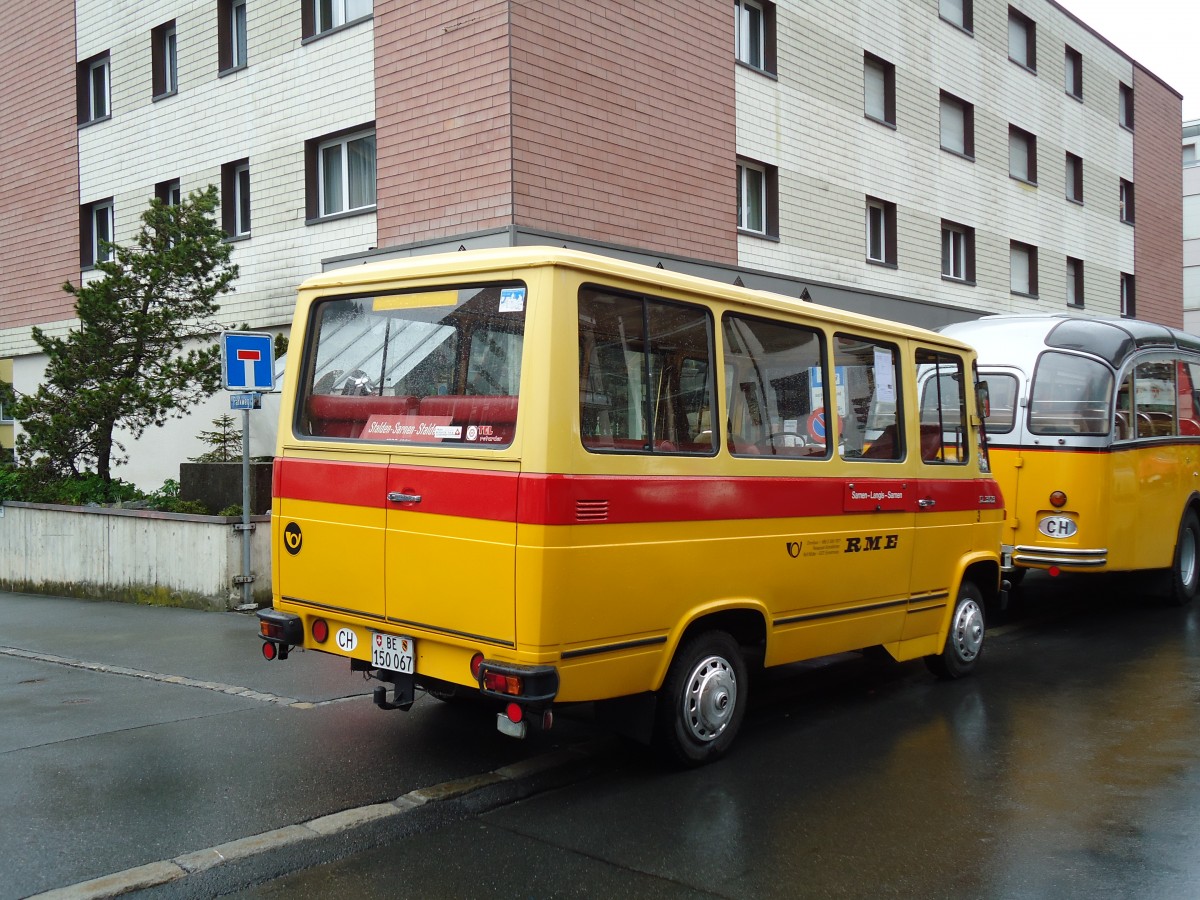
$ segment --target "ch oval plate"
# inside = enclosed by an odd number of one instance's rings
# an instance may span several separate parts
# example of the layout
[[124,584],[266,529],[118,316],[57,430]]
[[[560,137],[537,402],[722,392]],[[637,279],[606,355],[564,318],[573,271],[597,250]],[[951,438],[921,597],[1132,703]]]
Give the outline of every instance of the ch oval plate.
[[1038,531],[1047,537],[1057,539],[1065,539],[1074,537],[1078,529],[1074,520],[1066,516],[1048,516],[1041,518],[1038,524]]

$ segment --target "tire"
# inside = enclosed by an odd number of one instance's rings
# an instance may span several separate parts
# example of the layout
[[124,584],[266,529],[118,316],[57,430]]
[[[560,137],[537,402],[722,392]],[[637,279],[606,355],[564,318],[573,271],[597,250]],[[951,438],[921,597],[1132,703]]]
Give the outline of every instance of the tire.
[[722,631],[706,631],[688,638],[678,648],[658,695],[653,742],[656,750],[670,762],[686,766],[699,766],[716,760],[725,754],[735,738],[744,716],[748,694],[748,675],[741,649],[732,636]]
[[1200,522],[1195,511],[1189,509],[1185,512],[1181,522],[1171,569],[1169,601],[1174,605],[1183,606],[1192,601],[1200,590]]
[[977,663],[983,649],[985,629],[984,607],[981,593],[975,583],[963,581],[955,605],[944,649],[941,654],[924,657],[927,667],[938,677],[944,679],[956,679],[969,675]]

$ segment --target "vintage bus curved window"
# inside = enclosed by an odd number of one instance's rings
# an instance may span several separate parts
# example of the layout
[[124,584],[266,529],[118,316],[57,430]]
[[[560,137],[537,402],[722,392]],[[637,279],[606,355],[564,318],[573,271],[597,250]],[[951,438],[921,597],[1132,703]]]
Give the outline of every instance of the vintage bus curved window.
[[990,403],[990,413],[986,419],[986,427],[989,435],[1007,434],[1013,430],[1016,420],[1016,413],[1018,382],[1015,376],[1007,374],[986,373],[981,377],[987,384]]
[[512,283],[320,300],[313,307],[296,429],[299,436],[410,444],[456,444],[500,449],[511,444],[516,426],[526,303],[526,286]]
[[825,432],[824,410],[828,407],[828,397],[823,385],[823,339],[820,331],[791,323],[772,321],[749,316],[728,314],[723,319],[726,383],[730,430],[727,443],[733,455],[824,458],[829,456]]
[[1102,362],[1082,356],[1051,351],[1041,355],[1035,369],[1030,392],[1029,429],[1031,433],[1045,435],[1106,435],[1109,431],[1113,390],[1113,374]]
[[582,443],[587,450],[595,452],[674,453],[714,454],[718,443],[712,419],[715,408],[711,318],[704,308],[586,286],[579,293],[580,420]]

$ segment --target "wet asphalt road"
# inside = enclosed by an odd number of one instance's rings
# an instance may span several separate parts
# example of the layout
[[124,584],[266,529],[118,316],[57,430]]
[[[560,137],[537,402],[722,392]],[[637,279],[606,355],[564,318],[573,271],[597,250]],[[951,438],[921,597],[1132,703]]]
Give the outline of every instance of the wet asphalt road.
[[[253,834],[573,747],[588,747],[588,765],[511,803],[479,794],[405,828],[367,828],[261,859],[258,867],[222,867],[165,885],[147,895],[274,897],[705,897],[1194,898],[1200,887],[1200,604],[1180,611],[1143,599],[1139,581],[1078,579],[1052,585],[1034,578],[1012,623],[991,628],[978,675],[956,683],[937,683],[919,663],[900,666],[857,656],[786,668],[756,684],[753,707],[733,753],[718,765],[687,773],[664,769],[636,748],[603,738],[583,712],[534,744],[503,739],[476,715],[422,700],[409,715],[376,711],[366,699],[324,702],[368,689],[334,661],[308,654],[268,666],[257,657],[252,620],[239,616],[0,595],[0,646],[39,652],[39,660],[0,652],[0,821],[1,897],[18,897]],[[68,667],[51,655],[246,687],[299,705],[220,692],[214,688]],[[248,889],[238,885],[301,866],[311,867]]]

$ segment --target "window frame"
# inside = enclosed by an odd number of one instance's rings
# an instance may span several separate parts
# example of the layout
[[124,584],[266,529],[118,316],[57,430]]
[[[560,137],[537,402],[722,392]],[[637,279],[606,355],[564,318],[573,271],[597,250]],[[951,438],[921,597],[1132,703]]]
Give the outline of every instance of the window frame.
[[1085,268],[1083,259],[1066,256],[1066,305],[1073,309],[1083,309],[1085,305]]
[[[941,271],[943,279],[960,283],[972,285],[976,284],[975,271],[975,229],[969,226],[943,219],[941,225],[942,266]],[[961,275],[955,273],[955,255],[956,243],[959,251],[957,259],[961,264]]]
[[1122,272],[1120,276],[1120,317],[1125,318],[1136,318],[1136,283],[1134,274]]
[[[945,151],[969,160],[975,161],[974,132],[974,104],[944,90],[940,90],[939,103],[939,136],[940,148]],[[956,109],[961,118],[962,124],[963,147],[961,150],[954,146],[947,146],[946,141],[946,121],[945,116],[948,108]]]
[[156,101],[178,94],[178,33],[175,18],[154,28],[151,33],[152,51],[152,100]]
[[[111,246],[106,254],[102,253],[99,241],[105,240],[112,246],[115,236],[114,197],[109,197],[80,206],[80,269],[86,271],[95,268],[98,263],[110,261],[114,254]],[[102,212],[108,233],[107,238],[102,238],[97,227]]]
[[[247,0],[218,0],[218,75],[222,76],[248,67],[248,17]],[[238,14],[241,10],[240,21]]]
[[1119,192],[1119,209],[1121,222],[1130,225],[1134,225],[1136,221],[1136,200],[1134,183],[1121,177]]
[[[1008,59],[1035,75],[1037,71],[1036,50],[1036,22],[1030,17],[1013,6],[1008,7]],[[1018,50],[1021,56],[1014,56],[1014,49]],[[1014,26],[1020,30],[1014,34]]]
[[[109,51],[105,50],[101,53],[77,63],[77,125],[83,126],[111,119],[111,60]],[[95,74],[98,70],[101,74],[101,97],[104,109],[97,112]]]
[[155,186],[155,196],[165,205],[172,206],[179,205],[182,200],[181,183],[179,178],[158,182]]
[[[734,56],[737,63],[755,71],[772,76],[777,73],[776,14],[775,4],[766,0],[734,0],[734,35],[735,41]],[[753,34],[748,34],[745,22],[750,15],[749,10],[757,11],[759,23]],[[749,42],[756,37],[755,48],[760,58],[760,63],[754,63]]]
[[222,225],[228,240],[243,240],[250,237],[252,225],[250,183],[250,162],[248,157],[223,164],[221,168],[221,197]]
[[1082,205],[1084,201],[1083,161],[1081,157],[1068,151],[1065,152],[1066,197],[1068,201]]
[[[778,171],[774,166],[744,157],[738,156],[737,161],[737,229],[740,234],[769,239],[778,239]],[[747,190],[744,182],[748,172],[756,172],[760,174],[762,188],[760,193],[762,222],[762,230],[749,227],[748,222]]]
[[323,28],[321,7],[323,0],[302,0],[302,42],[314,40],[354,26],[373,17],[374,13],[373,0],[369,11],[350,18],[348,12],[348,4],[356,0],[325,0],[330,6],[330,23]]
[[378,169],[377,157],[371,183],[372,203],[357,207],[349,207],[349,190],[345,192],[344,203],[340,211],[325,213],[324,172],[324,152],[336,145],[342,146],[343,177],[342,186],[348,189],[349,181],[348,150],[349,143],[369,136],[374,143],[377,139],[374,121],[355,127],[309,139],[305,145],[306,187],[306,224],[314,224],[339,218],[373,213],[377,211]]
[[[1009,177],[1034,186],[1038,185],[1037,174],[1037,136],[1011,123],[1009,123]],[[1016,163],[1019,158],[1013,154],[1017,146],[1023,151],[1025,167],[1025,173],[1021,174],[1017,169]]]
[[[864,51],[863,71],[864,75],[864,114],[867,119],[896,129],[896,98],[895,65],[869,52]],[[878,71],[882,84],[882,116],[876,115],[871,108],[871,92],[869,88],[871,81],[868,72]]]
[[[1037,247],[1020,241],[1012,240],[1010,244],[1010,294],[1037,299],[1038,295],[1038,270]],[[1026,262],[1026,290],[1020,290],[1014,281],[1015,269],[1013,262],[1017,253],[1024,253]]]
[[1132,87],[1122,82],[1119,85],[1119,114],[1118,121],[1120,126],[1130,131],[1134,130],[1135,117],[1134,92]]
[[[866,259],[869,264],[897,268],[897,204],[868,195],[865,208]],[[875,256],[876,244],[880,255]],[[883,233],[877,235],[877,230]]]
[[1067,95],[1081,102],[1083,101],[1083,54],[1069,45],[1065,45],[1064,54],[1064,90]]
[[952,0],[939,0],[939,17],[944,21],[963,31],[968,34],[973,35],[973,0],[963,0],[958,4],[961,8],[961,22],[947,14],[947,7]]

